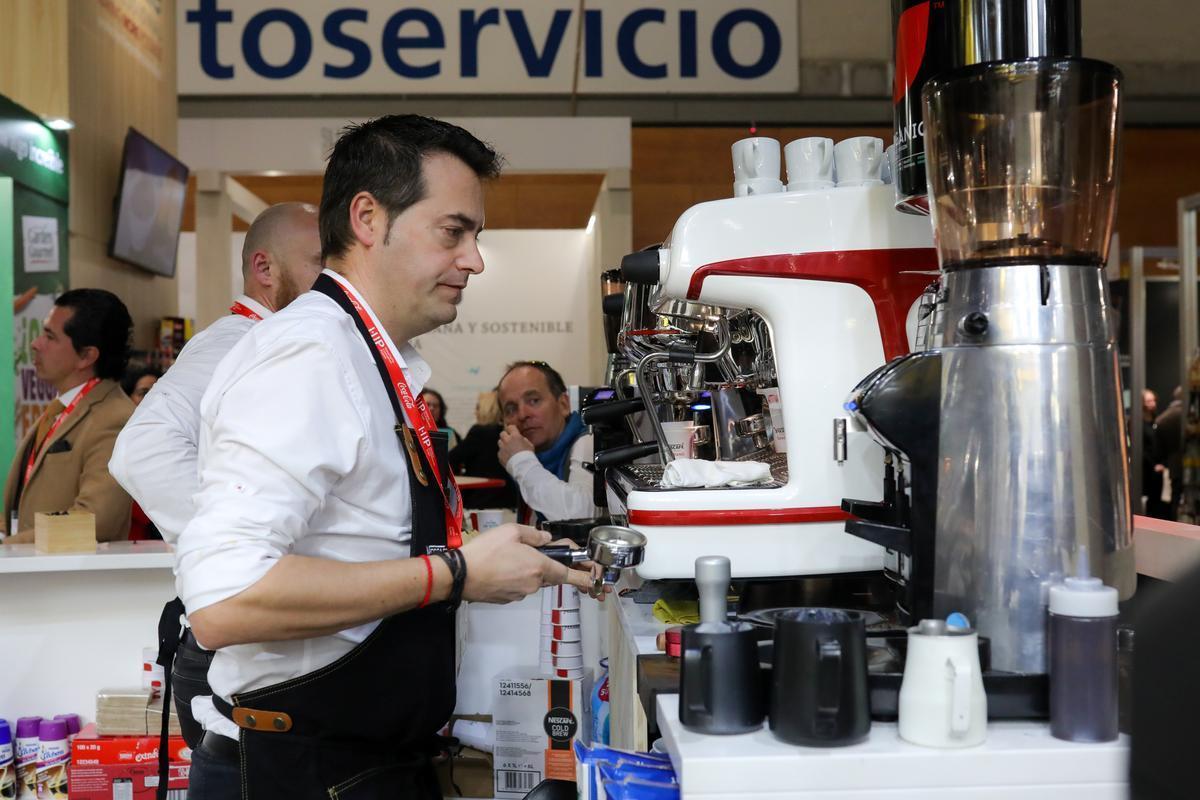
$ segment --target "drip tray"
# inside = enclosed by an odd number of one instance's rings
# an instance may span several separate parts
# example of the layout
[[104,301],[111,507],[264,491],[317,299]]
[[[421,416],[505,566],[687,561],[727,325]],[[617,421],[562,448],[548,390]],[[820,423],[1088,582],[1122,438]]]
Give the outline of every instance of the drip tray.
[[[983,681],[987,698],[988,718],[992,720],[1041,720],[1049,718],[1048,676],[1044,674],[1028,674],[994,671],[987,668],[989,647],[986,638],[980,637],[981,662],[984,666]],[[894,721],[898,718],[899,694],[903,677],[904,657],[907,642],[906,635],[867,636],[868,681],[869,699],[872,719],[881,722]],[[760,665],[769,673],[773,662],[773,641],[768,639],[759,642]]]
[[788,483],[788,474],[787,457],[785,453],[760,453],[742,460],[765,462],[770,466],[773,482],[741,487],[693,487],[673,489],[664,488],[659,485],[665,469],[662,464],[628,464],[613,468],[611,471],[618,474],[629,491],[736,491],[746,489],[761,489],[780,488]]

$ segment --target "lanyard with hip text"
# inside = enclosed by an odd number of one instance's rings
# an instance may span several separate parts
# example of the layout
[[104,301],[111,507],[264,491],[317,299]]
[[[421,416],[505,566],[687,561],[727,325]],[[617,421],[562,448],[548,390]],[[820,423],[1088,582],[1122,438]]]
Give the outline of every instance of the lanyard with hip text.
[[262,321],[262,317],[252,309],[237,301],[235,301],[228,310],[233,314],[242,316],[250,319],[255,322]]
[[25,467],[24,482],[28,482],[32,474],[35,463],[42,450],[51,439],[59,426],[71,413],[83,399],[99,382],[99,378],[93,378],[86,382],[76,396],[58,415],[40,443],[36,443],[36,449],[32,449]]
[[327,295],[355,318],[356,325],[375,355],[376,364],[390,389],[394,406],[398,405],[418,441],[441,492],[444,504],[447,532],[447,545],[452,548],[460,548],[463,517],[461,494],[451,471],[443,477],[432,441],[432,432],[437,427],[422,397],[413,395],[397,360],[370,316],[353,295],[342,287],[339,282],[327,275],[320,275],[312,289]]

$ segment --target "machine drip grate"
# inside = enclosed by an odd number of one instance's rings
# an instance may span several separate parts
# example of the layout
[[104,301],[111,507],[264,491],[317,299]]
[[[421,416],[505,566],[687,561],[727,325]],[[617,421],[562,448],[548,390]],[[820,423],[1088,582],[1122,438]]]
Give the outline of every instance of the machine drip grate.
[[[617,471],[628,478],[634,485],[633,490],[684,491],[663,489],[659,485],[664,472],[664,466],[660,464],[630,464],[618,467]],[[754,454],[739,460],[746,461],[762,461],[770,466],[773,482],[769,484],[761,484],[750,487],[710,487],[716,489],[727,490],[733,488],[779,488],[787,484],[788,478],[787,457],[785,453],[770,452]],[[706,490],[700,488],[690,488],[685,491],[695,491]]]

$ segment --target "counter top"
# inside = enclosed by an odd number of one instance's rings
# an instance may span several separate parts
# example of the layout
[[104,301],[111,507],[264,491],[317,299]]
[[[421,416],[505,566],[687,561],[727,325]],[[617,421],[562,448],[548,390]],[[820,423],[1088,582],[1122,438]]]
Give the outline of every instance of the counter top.
[[1141,516],[1135,516],[1133,525],[1136,568],[1137,573],[1162,580],[1176,581],[1192,568],[1200,564],[1200,527]]
[[1114,742],[1095,744],[1066,743],[1050,736],[1048,723],[1011,721],[989,723],[987,742],[977,747],[949,750],[917,746],[899,739],[896,723],[874,723],[867,741],[843,748],[810,748],[781,743],[765,726],[754,733],[730,736],[705,735],[684,729],[678,719],[678,695],[658,695],[658,723],[680,781],[682,797],[721,800],[762,795],[777,800],[828,798],[1014,798],[1112,800],[1126,797],[1130,737],[1122,735]]
[[172,546],[162,541],[147,541],[143,542],[115,542],[98,544],[95,553],[46,554],[36,552],[33,544],[24,544],[0,546],[0,574],[9,573],[63,572],[144,569],[172,569],[174,565],[174,551]]

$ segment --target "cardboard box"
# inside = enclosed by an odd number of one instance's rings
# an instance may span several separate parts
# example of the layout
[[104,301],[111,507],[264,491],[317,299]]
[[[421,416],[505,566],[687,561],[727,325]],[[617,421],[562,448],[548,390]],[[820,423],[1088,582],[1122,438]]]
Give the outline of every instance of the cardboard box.
[[493,704],[493,720],[495,739],[493,758],[496,800],[519,800],[541,781],[550,778],[575,781],[574,743],[577,738],[587,741],[589,729],[589,702],[591,678],[585,671],[585,678],[571,680],[551,679],[539,675],[536,667],[508,671],[497,676]]
[[[158,736],[124,737],[98,737],[93,723],[82,730],[72,745],[72,762],[69,774],[69,792],[71,800],[154,800],[159,782],[158,775]],[[181,737],[171,736],[168,741],[170,759],[168,783],[168,800],[185,800],[188,784],[191,751]]]

